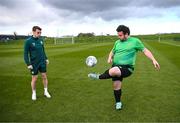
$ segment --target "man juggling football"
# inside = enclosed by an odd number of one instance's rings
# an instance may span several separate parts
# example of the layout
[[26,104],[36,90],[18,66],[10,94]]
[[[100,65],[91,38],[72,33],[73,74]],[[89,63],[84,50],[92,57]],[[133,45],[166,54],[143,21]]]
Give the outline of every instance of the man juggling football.
[[24,58],[26,65],[27,63],[27,68],[31,71],[32,77],[31,83],[32,91],[32,100],[36,100],[36,83],[38,76],[38,70],[41,74],[44,86],[44,96],[48,97],[46,98],[51,98],[51,97],[49,93],[47,87],[48,89],[48,81],[46,73],[46,67],[49,62],[45,53],[44,48],[44,43],[42,39],[40,38],[41,34],[41,28],[38,26],[34,26],[32,29],[33,35],[25,41],[24,48]]
[[121,89],[123,78],[130,76],[133,73],[136,57],[137,52],[140,51],[144,53],[152,62],[155,68],[159,70],[160,68],[160,66],[150,51],[146,48],[145,48],[143,44],[138,38],[128,36],[130,35],[130,31],[128,27],[120,24],[116,30],[119,38],[120,39],[115,42],[114,46],[109,54],[109,56],[107,61],[110,65],[112,62],[112,67],[101,74],[97,74],[93,73],[88,74],[88,78],[89,77],[93,79],[109,79],[111,78],[113,82],[114,91],[114,95],[116,103],[115,108],[118,110],[122,109],[121,94]]

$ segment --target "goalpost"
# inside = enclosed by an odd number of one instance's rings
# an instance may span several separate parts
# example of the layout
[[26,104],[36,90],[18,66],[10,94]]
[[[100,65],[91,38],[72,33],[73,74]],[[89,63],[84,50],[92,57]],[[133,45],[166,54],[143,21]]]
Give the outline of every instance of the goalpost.
[[61,37],[55,37],[54,39],[54,43],[55,45],[62,44],[68,44],[66,43],[74,44],[75,43],[74,38],[73,36],[65,36]]
[[159,44],[161,40],[161,36],[159,32],[158,34],[158,40]]

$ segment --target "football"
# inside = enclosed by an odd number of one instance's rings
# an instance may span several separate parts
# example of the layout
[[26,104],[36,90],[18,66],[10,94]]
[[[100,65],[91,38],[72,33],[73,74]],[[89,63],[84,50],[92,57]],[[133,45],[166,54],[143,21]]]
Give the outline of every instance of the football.
[[86,59],[86,65],[89,67],[93,67],[97,64],[97,60],[95,56],[88,56]]

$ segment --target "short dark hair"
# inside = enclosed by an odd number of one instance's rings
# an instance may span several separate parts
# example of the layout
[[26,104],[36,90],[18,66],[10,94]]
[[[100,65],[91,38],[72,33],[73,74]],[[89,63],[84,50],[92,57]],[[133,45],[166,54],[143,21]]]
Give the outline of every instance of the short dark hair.
[[127,34],[130,35],[130,31],[129,27],[128,27],[124,25],[119,25],[116,30],[117,32],[121,32],[122,30],[123,34],[129,33]]
[[41,30],[39,31],[43,30],[38,26],[33,26],[32,31],[36,31],[36,29]]

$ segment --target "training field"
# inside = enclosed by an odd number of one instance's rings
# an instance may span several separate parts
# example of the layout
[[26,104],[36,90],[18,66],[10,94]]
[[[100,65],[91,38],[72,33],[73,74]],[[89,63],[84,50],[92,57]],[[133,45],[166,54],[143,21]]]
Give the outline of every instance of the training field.
[[[23,56],[23,44],[14,44],[6,45],[1,43],[0,48],[0,121],[39,121],[46,122],[44,121],[79,122],[116,122],[131,121],[142,122],[146,121],[151,122],[165,122],[169,121],[180,122],[180,46],[179,42],[174,43],[173,41],[167,42],[147,41],[144,42],[145,46],[151,50],[161,65],[161,70],[159,71],[155,70],[151,62],[141,53],[138,54],[134,74],[123,81],[123,93],[122,98],[123,106],[123,110],[117,112],[114,108],[114,99],[111,80],[91,80],[86,76],[90,72],[96,72],[100,73],[107,69],[110,65],[106,61],[109,52],[113,46],[113,42],[105,43],[96,43],[68,44],[58,45],[48,44],[45,46],[47,55],[50,61],[48,68],[49,90],[52,96],[52,99],[46,99],[43,95],[43,88],[40,75],[37,84],[37,101],[31,101],[31,89],[30,85],[31,77],[24,63]],[[88,55],[93,55],[97,57],[98,63],[95,67],[90,68],[85,65],[85,60]]]

